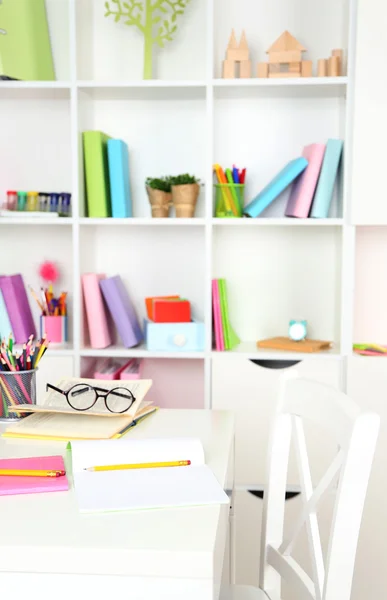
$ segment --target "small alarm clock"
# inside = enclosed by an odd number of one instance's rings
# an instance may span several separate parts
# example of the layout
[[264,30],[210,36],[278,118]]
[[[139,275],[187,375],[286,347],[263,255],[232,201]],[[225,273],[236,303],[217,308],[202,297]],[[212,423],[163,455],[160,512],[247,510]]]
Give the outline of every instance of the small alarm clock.
[[307,335],[307,321],[303,320],[302,321],[296,320],[291,320],[289,324],[289,328],[288,332],[289,334],[289,338],[295,341],[301,341],[305,339]]

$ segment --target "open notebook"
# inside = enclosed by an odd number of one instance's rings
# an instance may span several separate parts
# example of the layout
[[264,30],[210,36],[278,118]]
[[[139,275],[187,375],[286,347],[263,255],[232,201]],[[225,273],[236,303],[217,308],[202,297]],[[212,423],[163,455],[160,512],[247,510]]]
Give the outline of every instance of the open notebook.
[[[228,497],[210,469],[205,463],[204,451],[200,440],[192,438],[177,438],[173,439],[149,439],[89,442],[71,442],[74,486],[80,512],[114,511],[219,504],[229,504]],[[179,467],[166,467],[94,472],[85,470],[91,467],[109,465],[175,461],[190,460],[192,465]]]
[[63,390],[67,390],[78,383],[97,387],[103,390],[111,390],[115,388],[123,388],[131,391],[135,399],[132,405],[125,413],[117,414],[111,412],[106,408],[103,398],[99,398],[94,406],[86,411],[75,411],[67,402],[65,396],[50,389],[43,401],[42,405],[38,406],[28,404],[16,406],[8,409],[16,413],[30,414],[20,421],[9,425],[2,437],[14,437],[67,440],[88,439],[108,439],[120,436],[139,420],[149,414],[156,411],[157,407],[152,406],[151,402],[144,401],[145,396],[152,384],[151,380],[108,381],[72,378],[67,378],[57,382],[56,387]]

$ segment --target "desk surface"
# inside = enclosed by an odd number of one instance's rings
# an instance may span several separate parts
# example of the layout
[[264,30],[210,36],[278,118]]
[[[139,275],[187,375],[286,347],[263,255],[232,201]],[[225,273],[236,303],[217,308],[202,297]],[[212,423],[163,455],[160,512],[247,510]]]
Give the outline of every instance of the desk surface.
[[[120,575],[152,577],[176,576],[194,578],[212,578],[213,556],[222,508],[217,506],[125,512],[112,514],[84,515],[78,512],[74,494],[72,489],[68,492],[0,497],[0,572],[62,573]],[[206,461],[221,484],[225,486],[233,437],[233,416],[230,412],[199,410],[160,410],[131,431],[127,438],[194,436],[201,438],[205,451]],[[57,442],[28,441],[0,438],[0,458],[65,454],[65,444]]]

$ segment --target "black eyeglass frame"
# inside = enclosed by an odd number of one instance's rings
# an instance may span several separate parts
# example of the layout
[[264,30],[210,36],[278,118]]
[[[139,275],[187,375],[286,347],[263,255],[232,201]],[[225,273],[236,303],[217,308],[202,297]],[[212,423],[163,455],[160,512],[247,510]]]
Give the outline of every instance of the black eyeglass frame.
[[[134,403],[136,399],[132,392],[128,389],[118,387],[110,390],[107,390],[103,388],[93,386],[89,384],[84,384],[87,390],[92,389],[95,393],[95,400],[89,407],[80,409],[73,406],[68,397],[71,391],[76,387],[82,385],[82,382],[76,384],[67,390],[63,390],[49,383],[46,384],[46,392],[50,389],[55,391],[65,396],[68,404],[74,411],[83,412],[90,410],[95,405],[99,398],[103,398],[107,410],[113,414],[121,414],[128,411]],[[121,411],[114,411],[109,408],[107,401],[108,395],[114,392],[114,395],[122,397],[130,401],[129,407]],[[130,395],[130,398],[116,392],[116,390],[124,390]]]

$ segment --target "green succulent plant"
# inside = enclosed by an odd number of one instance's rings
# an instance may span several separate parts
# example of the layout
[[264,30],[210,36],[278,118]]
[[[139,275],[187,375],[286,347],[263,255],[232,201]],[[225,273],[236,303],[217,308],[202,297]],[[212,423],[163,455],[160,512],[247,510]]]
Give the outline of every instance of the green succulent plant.
[[172,178],[168,176],[164,177],[162,177],[156,178],[148,177],[146,180],[146,186],[151,188],[152,189],[158,190],[169,193],[171,192],[171,180]]
[[194,176],[187,173],[188,174],[181,174],[170,178],[170,182],[172,186],[184,185],[191,184],[199,183],[200,180]]

